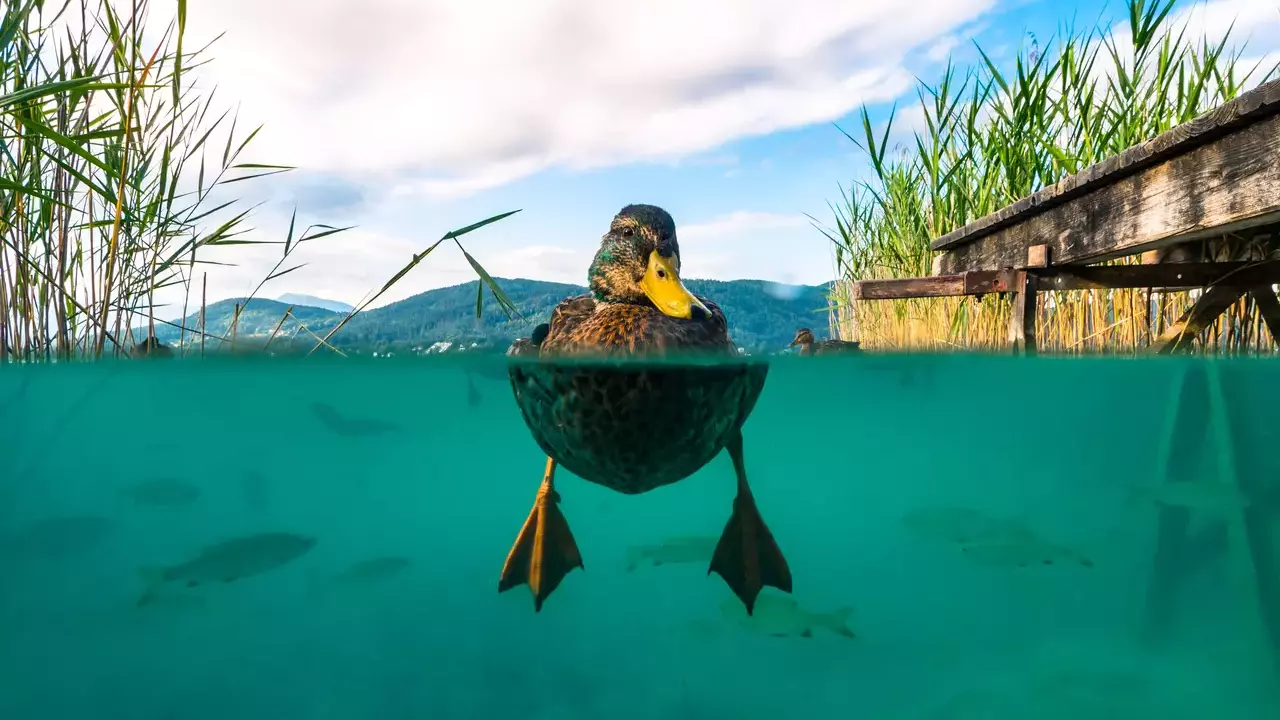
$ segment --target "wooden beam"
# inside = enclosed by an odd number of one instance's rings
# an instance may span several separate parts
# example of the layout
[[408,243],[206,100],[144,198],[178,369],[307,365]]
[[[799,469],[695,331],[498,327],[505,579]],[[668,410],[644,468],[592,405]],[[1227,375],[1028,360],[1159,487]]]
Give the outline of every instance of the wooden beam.
[[962,273],[958,274],[910,278],[854,281],[852,294],[854,299],[867,300],[909,299],[937,297],[953,297],[1010,291],[1015,271],[1009,270]]
[[964,294],[964,275],[959,275],[877,280],[864,280],[853,283],[852,296],[854,300],[874,300],[958,296]]
[[1189,349],[1194,339],[1218,317],[1245,294],[1246,289],[1218,284],[1206,290],[1188,310],[1158,338],[1151,348],[1156,354],[1169,354],[1179,350]]
[[1094,262],[1141,252],[1163,246],[1231,233],[1257,226],[1280,222],[1280,114],[1253,124],[1220,139],[1079,196],[963,244],[950,246],[938,262],[943,274],[1021,266],[1031,246],[1046,243],[1055,264]]
[[1012,307],[1009,324],[1009,339],[1013,353],[1032,356],[1036,354],[1036,324],[1038,308],[1037,293],[1034,280],[1024,271],[1019,271],[1015,277],[1011,295]]
[[1280,113],[1280,78],[1264,84],[1200,116],[1173,128],[1145,142],[1087,168],[1033,194],[938,238],[931,245],[931,249],[937,251],[952,249],[1024,220],[1028,216],[1044,211],[1176,156],[1182,155],[1257,121]]
[[1252,288],[1249,292],[1256,305],[1272,338],[1275,342],[1280,343],[1280,303],[1275,292],[1270,285]]
[[1033,271],[1040,290],[1060,290],[1146,288],[1169,290],[1184,290],[1219,285],[1225,285],[1238,288],[1252,288],[1259,285],[1280,283],[1280,259],[1258,262],[1219,262],[1092,266],[1054,266],[1050,269]]
[[[1028,270],[1038,291],[1062,291],[1101,288],[1145,288],[1169,290],[1182,290],[1220,285],[1250,289],[1260,285],[1280,283],[1280,259],[1255,263],[1241,262],[1207,263],[1174,263],[1147,265],[1082,266],[1057,265]],[[854,299],[875,300],[962,296],[1014,291],[1015,269],[991,271],[972,271],[949,275],[899,279],[858,281],[854,283],[853,294]]]

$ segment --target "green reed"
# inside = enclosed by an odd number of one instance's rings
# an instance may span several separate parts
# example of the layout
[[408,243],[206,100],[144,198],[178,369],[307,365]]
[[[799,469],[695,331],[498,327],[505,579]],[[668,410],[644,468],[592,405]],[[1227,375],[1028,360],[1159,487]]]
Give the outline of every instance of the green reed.
[[[244,183],[295,169],[289,166],[245,160],[245,151],[261,128],[238,128],[235,114],[214,106],[214,93],[197,88],[190,73],[209,60],[209,47],[184,47],[187,0],[176,0],[176,19],[158,35],[147,34],[148,0],[18,0],[0,6],[0,265],[0,360],[44,360],[129,355],[155,328],[155,293],[171,286],[183,289],[182,318],[205,302],[202,271],[210,264],[209,251],[218,247],[268,244],[281,246],[280,260],[257,287],[304,267],[291,259],[299,246],[350,229],[319,224],[298,230],[296,212],[284,239],[258,238],[246,222],[253,209],[234,196]],[[515,308],[457,238],[513,213],[506,213],[449,233],[415,257],[351,317],[389,289],[442,242],[454,241],[507,313]],[[183,328],[184,347],[203,347],[203,328]],[[327,338],[316,338],[316,348],[325,347]]]

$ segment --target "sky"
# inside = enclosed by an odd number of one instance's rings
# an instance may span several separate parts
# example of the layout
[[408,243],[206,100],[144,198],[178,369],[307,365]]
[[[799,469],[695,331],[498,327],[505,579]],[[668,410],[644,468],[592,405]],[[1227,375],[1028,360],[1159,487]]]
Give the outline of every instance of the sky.
[[[1010,62],[1033,35],[1044,45],[1064,26],[1125,25],[1123,1],[983,0],[686,0],[468,0],[189,0],[187,48],[218,38],[196,78],[202,88],[218,87],[214,105],[238,110],[240,131],[263,124],[242,160],[295,165],[294,172],[232,186],[247,204],[262,203],[249,218],[256,238],[280,240],[296,206],[299,222],[357,227],[302,246],[290,260],[308,265],[263,287],[260,298],[295,292],[356,304],[445,232],[505,211],[521,212],[463,238],[464,245],[493,275],[583,283],[590,260],[614,213],[630,202],[666,207],[677,223],[685,276],[817,284],[835,278],[832,245],[807,216],[829,225],[842,188],[866,177],[869,164],[837,127],[856,131],[864,104],[878,123],[899,106],[895,135],[910,139],[918,82],[936,83],[949,60],[963,68],[979,60],[975,43],[998,62]],[[1178,3],[1197,30],[1215,36],[1235,21],[1234,37],[1249,42],[1247,55],[1273,57],[1280,48],[1280,0],[1204,0]],[[209,300],[247,295],[278,261],[279,246],[236,247],[207,256],[235,266],[206,266]],[[457,248],[443,245],[373,306],[476,277]],[[163,24],[169,3],[153,0],[153,20]]]

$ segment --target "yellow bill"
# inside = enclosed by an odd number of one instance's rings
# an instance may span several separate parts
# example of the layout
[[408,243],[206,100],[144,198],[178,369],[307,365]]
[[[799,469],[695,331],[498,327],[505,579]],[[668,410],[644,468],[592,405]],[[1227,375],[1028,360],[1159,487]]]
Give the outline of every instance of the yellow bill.
[[698,308],[706,315],[710,315],[708,309],[684,286],[679,277],[674,257],[662,257],[656,250],[651,252],[646,273],[640,284],[642,289],[659,310],[669,316],[684,319],[692,318],[694,306]]

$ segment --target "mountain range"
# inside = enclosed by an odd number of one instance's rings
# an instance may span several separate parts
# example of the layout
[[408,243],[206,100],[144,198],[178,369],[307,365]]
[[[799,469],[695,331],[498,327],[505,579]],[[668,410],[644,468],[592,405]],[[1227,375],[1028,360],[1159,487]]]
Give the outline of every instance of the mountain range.
[[[486,290],[481,318],[476,318],[477,281],[432,290],[356,315],[329,340],[345,352],[436,352],[455,347],[487,351],[504,351],[516,337],[528,336],[536,324],[547,321],[554,306],[564,298],[586,292],[584,286],[535,280],[494,278],[523,317],[507,318],[490,291]],[[762,280],[721,281],[692,279],[685,281],[691,292],[714,299],[726,313],[734,342],[749,352],[774,352],[787,346],[798,327],[812,327],[820,337],[826,335],[829,286],[782,286]],[[206,346],[219,344],[213,336],[227,335],[238,304],[242,305],[235,331],[236,345],[261,346],[279,327],[270,349],[281,352],[310,350],[316,342],[346,316],[343,303],[289,293],[280,300],[231,298],[207,305],[205,315]],[[157,324],[156,337],[169,345],[180,340],[178,327]],[[187,316],[186,328],[199,329],[199,312]],[[188,331],[186,342],[198,341]],[[292,305],[291,317],[280,322]]]
[[310,295],[294,293],[286,293],[276,298],[277,301],[291,305],[308,306],[342,313],[346,313],[353,309],[352,305],[338,301],[330,300]]

